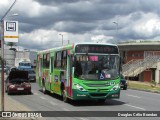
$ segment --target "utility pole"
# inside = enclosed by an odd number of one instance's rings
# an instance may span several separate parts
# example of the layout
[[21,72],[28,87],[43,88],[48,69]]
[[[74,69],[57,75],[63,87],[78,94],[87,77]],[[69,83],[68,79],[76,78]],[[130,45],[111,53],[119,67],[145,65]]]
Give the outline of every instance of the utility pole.
[[63,34],[58,34],[62,36],[62,47],[63,45]]
[[3,28],[4,30],[3,25],[3,19],[0,23],[1,31],[0,30],[1,34],[1,111],[4,111],[4,39],[3,35],[4,33]]
[[117,44],[118,41],[119,43],[118,38],[118,26],[119,28],[118,20],[119,16],[118,15],[116,21],[112,22],[116,25],[115,32],[115,43]]
[[0,30],[1,34],[1,68],[2,66],[1,75],[1,111],[4,111],[4,25],[3,27],[4,23],[3,24],[4,20],[4,19],[15,4],[16,2],[16,0],[15,0],[10,7],[3,16],[0,21],[1,32]]
[[117,22],[113,22],[116,26],[116,36],[117,38],[118,30],[118,23]]

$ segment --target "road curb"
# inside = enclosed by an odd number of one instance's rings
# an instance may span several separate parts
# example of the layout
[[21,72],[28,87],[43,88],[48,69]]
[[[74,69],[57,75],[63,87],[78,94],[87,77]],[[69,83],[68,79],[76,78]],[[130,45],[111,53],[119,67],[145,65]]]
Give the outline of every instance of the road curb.
[[127,88],[129,89],[142,91],[154,93],[160,94],[160,91],[147,90],[140,89],[132,88]]
[[[26,111],[30,112],[31,111],[32,113],[31,109],[19,102],[15,100],[6,94],[5,93],[4,100],[4,112],[14,112],[18,111],[18,112],[22,111]],[[23,118],[25,117],[6,117],[8,118],[4,117],[3,118],[1,117],[0,116],[0,120],[46,120],[43,116],[42,118],[36,117],[31,117],[25,118],[27,117]],[[1,93],[0,95],[0,100],[1,98]],[[1,102],[0,105],[1,106]],[[1,108],[0,109],[1,111]]]

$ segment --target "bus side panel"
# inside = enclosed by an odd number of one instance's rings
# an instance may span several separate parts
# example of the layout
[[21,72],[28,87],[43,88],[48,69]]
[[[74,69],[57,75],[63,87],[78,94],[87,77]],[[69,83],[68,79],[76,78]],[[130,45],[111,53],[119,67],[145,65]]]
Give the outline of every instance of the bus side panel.
[[60,70],[58,69],[54,69],[54,78],[52,86],[52,91],[53,89],[54,93],[61,95],[60,84]]
[[43,77],[45,81],[45,86],[48,91],[50,91],[50,87],[49,76],[49,69],[44,69],[43,73]]

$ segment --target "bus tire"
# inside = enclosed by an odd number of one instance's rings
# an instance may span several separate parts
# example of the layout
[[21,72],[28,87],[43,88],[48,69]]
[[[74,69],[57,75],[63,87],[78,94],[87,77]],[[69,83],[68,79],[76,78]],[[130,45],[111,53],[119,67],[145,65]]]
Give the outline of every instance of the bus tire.
[[67,103],[68,101],[66,90],[64,90],[63,89],[62,94],[63,101]]
[[44,81],[43,80],[42,87],[42,91],[45,95],[46,94],[46,90]]

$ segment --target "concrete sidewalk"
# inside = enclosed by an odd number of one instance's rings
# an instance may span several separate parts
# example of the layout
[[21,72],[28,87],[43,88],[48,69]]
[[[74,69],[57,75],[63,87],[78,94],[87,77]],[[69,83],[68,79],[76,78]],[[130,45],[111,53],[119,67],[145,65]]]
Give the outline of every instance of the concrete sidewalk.
[[[5,93],[4,100],[4,111],[31,111],[29,108],[18,102],[10,97],[6,94]],[[0,99],[1,101],[1,96]],[[1,107],[1,102],[0,105]],[[1,108],[0,109],[2,112]]]
[[[30,111],[30,109],[18,102],[11,98],[7,95],[5,93],[4,102],[4,111]],[[7,119],[5,120],[9,119],[13,119],[11,120],[16,119],[23,119],[21,118],[0,118],[1,119]],[[0,108],[1,106],[1,101],[0,103]],[[31,118],[26,118],[29,119],[33,119]],[[2,112],[1,108],[0,109]],[[1,100],[1,96],[0,98]]]
[[[13,99],[6,94],[5,93],[4,102],[4,111],[14,111],[12,112],[17,111],[31,111],[32,112],[28,107],[24,105]],[[6,120],[10,119],[8,120],[18,120],[16,119],[21,120],[21,119],[24,120],[45,120],[45,118],[24,118],[20,117],[20,118],[15,117],[9,118],[1,118],[0,116],[0,119]],[[0,101],[1,101],[1,97],[0,96]],[[0,103],[0,108],[1,106],[1,102]],[[0,109],[2,112],[1,108]]]
[[[20,103],[17,101],[13,99],[8,95],[5,93],[4,96],[4,111],[33,111],[26,106],[21,103]],[[0,116],[0,119],[6,120],[10,119],[11,120],[15,120],[19,119],[20,120],[20,119],[27,120],[46,120],[43,118],[16,118],[18,117],[14,118],[1,118]],[[1,93],[1,89],[0,91],[0,111],[2,111],[1,108],[1,96],[2,98]],[[0,90],[1,88],[1,82],[0,83]],[[0,79],[1,80],[1,76]],[[6,79],[6,76],[5,77]]]

